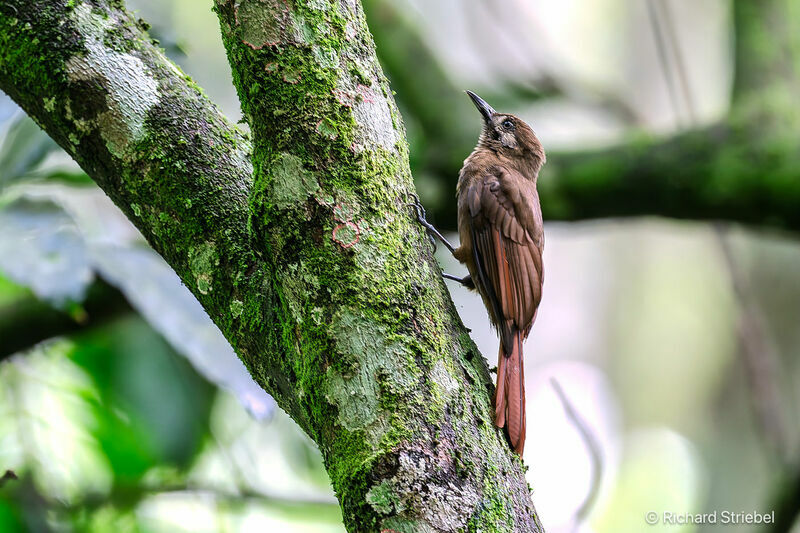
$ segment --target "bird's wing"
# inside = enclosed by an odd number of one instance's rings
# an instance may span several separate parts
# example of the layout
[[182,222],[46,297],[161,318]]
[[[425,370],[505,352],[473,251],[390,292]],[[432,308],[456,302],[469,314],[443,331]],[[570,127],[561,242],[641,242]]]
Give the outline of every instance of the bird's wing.
[[536,310],[540,302],[543,282],[543,266],[542,261],[543,233],[541,212],[534,184],[515,171],[499,167],[494,167],[481,179],[474,180],[467,191],[474,259],[477,270],[479,288],[491,305],[495,321],[504,344],[510,354],[514,330],[527,334],[535,318]]

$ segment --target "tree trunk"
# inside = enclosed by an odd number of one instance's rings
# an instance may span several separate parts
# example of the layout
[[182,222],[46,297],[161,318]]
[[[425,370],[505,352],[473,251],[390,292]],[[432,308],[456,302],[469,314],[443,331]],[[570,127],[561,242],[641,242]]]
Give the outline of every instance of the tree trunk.
[[486,365],[457,316],[425,238],[406,205],[412,189],[403,125],[377,61],[359,2],[351,0],[225,0],[216,4],[242,107],[253,134],[253,144],[221,115],[189,78],[164,57],[118,0],[10,0],[0,3],[0,87],[25,109],[94,179],[181,276],[229,340],[254,377],[319,445],[349,531],[541,531],[521,464],[492,423],[490,404],[491,381]]

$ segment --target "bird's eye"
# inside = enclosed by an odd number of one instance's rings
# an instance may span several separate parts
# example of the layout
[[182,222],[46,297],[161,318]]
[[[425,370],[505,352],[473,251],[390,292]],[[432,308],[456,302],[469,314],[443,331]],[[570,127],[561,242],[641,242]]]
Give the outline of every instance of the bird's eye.
[[503,128],[507,130],[511,130],[513,127],[513,123],[511,120],[507,119],[502,123]]

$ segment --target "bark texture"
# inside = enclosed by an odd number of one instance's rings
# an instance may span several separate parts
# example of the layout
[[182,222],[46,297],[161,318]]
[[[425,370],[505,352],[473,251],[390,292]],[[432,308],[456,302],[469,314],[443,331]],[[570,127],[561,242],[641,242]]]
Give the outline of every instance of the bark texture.
[[0,3],[0,86],[59,143],[106,192],[173,267],[227,337],[254,377],[320,446],[349,531],[541,531],[521,465],[492,423],[489,399],[492,386],[487,367],[457,316],[425,239],[405,204],[412,187],[403,125],[378,62],[359,2],[352,0],[220,0],[215,3],[243,109],[253,133],[253,145],[147,37],[144,24],[133,19],[119,0],[11,0]]

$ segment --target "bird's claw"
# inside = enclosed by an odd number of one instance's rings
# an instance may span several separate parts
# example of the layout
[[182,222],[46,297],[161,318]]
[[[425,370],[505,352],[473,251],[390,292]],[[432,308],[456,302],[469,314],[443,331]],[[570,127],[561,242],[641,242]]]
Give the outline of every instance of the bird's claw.
[[426,220],[426,211],[422,205],[421,201],[416,193],[409,193],[409,195],[413,201],[409,202],[407,205],[414,208],[416,220],[426,228],[426,233],[433,246],[434,254],[437,249],[437,243],[435,238],[431,232],[434,231],[432,225]]

